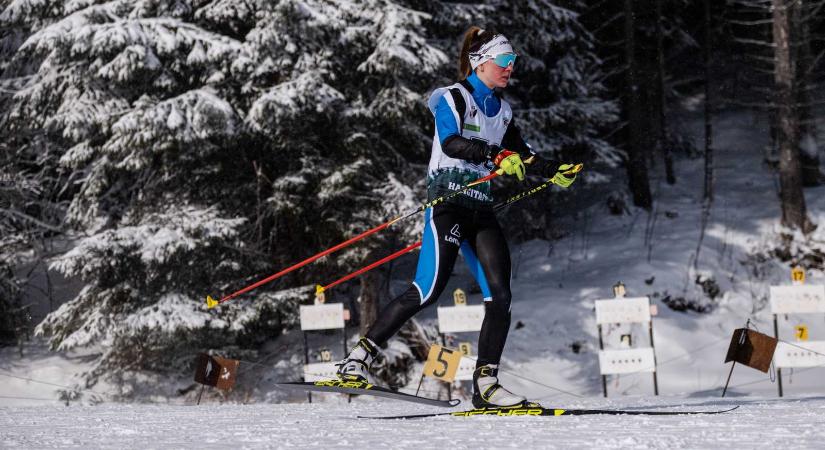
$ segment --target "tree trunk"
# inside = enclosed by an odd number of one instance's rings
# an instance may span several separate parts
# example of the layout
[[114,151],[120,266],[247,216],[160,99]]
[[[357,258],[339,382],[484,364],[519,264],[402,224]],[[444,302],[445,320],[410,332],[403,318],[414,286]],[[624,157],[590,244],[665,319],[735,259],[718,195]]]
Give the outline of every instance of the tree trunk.
[[644,150],[642,142],[643,123],[642,119],[638,85],[638,64],[635,53],[635,16],[632,0],[624,0],[625,38],[626,83],[627,87],[626,101],[628,137],[627,150],[628,155],[627,168],[630,189],[636,206],[650,209],[652,202]]
[[[359,312],[359,333],[363,337],[375,321],[377,319],[384,280],[384,273],[382,269],[377,268],[368,272],[361,276],[360,281]],[[370,261],[377,259],[371,257],[379,253],[377,252],[370,252]]]
[[[651,171],[658,161],[658,148],[661,125],[659,121],[659,103],[658,80],[659,68],[657,48],[657,41],[654,34],[648,38],[648,31],[655,31],[660,18],[656,16],[655,5],[656,0],[633,0],[633,27],[635,34],[633,44],[634,48],[635,92],[640,113],[639,134],[639,143],[645,158],[647,170]],[[639,39],[640,30],[644,30],[643,38]]]
[[819,167],[820,163],[816,138],[816,129],[811,109],[812,98],[810,94],[809,85],[814,70],[809,21],[804,18],[808,13],[805,0],[798,0],[790,6],[792,13],[792,33],[791,48],[795,50],[797,103],[799,114],[799,133],[800,139],[799,146],[802,175],[802,184],[806,187],[818,186],[822,184],[822,175]]
[[655,13],[656,35],[657,57],[657,81],[658,91],[657,99],[658,119],[657,148],[663,155],[666,178],[667,183],[672,185],[676,182],[673,164],[673,158],[671,148],[667,140],[666,106],[665,64],[662,24],[662,0],[655,0]]
[[704,62],[704,74],[705,78],[704,89],[705,100],[704,103],[704,126],[705,142],[704,149],[705,165],[703,197],[706,202],[709,206],[713,199],[713,160],[712,135],[712,104],[710,84],[711,66],[712,27],[711,18],[711,0],[704,0],[704,32],[705,42],[703,54]]
[[795,70],[790,47],[791,17],[788,0],[772,0],[774,56],[775,62],[774,73],[777,119],[777,136],[779,148],[780,194],[783,225],[808,233],[815,228],[807,216],[802,184],[801,167],[799,159],[799,122],[794,81]]

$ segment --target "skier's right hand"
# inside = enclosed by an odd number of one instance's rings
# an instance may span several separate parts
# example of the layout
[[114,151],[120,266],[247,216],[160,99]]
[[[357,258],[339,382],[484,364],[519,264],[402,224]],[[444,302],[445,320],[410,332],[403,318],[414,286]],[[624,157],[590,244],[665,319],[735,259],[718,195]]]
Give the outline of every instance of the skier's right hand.
[[519,154],[505,149],[502,149],[493,159],[494,164],[502,170],[503,170],[504,174],[512,176],[513,175],[517,176],[519,181],[524,181],[525,168],[523,163]]

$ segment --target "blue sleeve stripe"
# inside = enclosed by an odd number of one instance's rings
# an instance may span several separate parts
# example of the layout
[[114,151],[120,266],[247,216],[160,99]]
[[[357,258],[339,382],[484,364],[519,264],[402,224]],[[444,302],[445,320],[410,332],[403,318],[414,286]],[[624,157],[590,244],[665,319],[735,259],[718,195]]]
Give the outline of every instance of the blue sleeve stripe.
[[447,91],[439,100],[436,107],[435,116],[436,127],[441,144],[443,144],[447,137],[455,135],[460,135],[460,130],[458,130],[458,126],[460,119],[450,94]]

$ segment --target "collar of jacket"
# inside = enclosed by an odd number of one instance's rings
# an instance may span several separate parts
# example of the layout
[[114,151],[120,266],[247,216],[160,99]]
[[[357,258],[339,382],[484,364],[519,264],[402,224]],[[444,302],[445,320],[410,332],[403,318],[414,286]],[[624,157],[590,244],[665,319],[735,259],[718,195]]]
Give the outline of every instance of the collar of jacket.
[[[491,117],[499,112],[501,105],[501,89],[491,89],[482,82],[474,71],[470,76],[460,82],[469,92],[486,116]],[[491,100],[493,105],[488,104]]]
[[469,91],[482,98],[494,94],[494,90],[486,86],[482,80],[478,76],[474,71],[470,76],[467,77],[467,80],[473,89]]

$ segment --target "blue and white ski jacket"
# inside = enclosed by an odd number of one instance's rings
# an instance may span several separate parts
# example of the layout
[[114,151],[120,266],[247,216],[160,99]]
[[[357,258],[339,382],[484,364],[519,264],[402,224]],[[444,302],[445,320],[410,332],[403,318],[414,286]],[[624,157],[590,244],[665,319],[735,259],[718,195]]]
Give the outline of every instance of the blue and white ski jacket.
[[[511,107],[498,93],[484,84],[474,72],[467,79],[453,85],[436,89],[429,98],[428,105],[435,118],[435,131],[428,171],[428,201],[450,193],[481,177],[488,175],[495,168],[491,160],[503,148],[519,153],[523,160],[535,154],[523,139],[515,124]],[[462,194],[447,201],[473,209],[490,209],[493,204],[489,182],[474,187]]]

